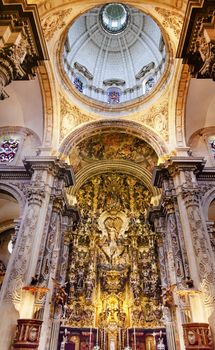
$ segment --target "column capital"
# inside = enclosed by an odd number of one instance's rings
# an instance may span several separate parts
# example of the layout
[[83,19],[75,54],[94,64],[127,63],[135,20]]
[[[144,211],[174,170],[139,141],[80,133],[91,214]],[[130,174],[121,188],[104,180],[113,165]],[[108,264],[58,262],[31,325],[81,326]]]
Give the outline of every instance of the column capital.
[[164,180],[174,176],[182,171],[184,172],[187,171],[191,171],[196,173],[200,173],[203,169],[205,165],[206,161],[201,157],[181,157],[173,156],[175,157],[170,157],[165,163],[161,163],[161,164],[155,167],[152,180],[153,184],[154,185],[160,188],[161,187]]
[[58,159],[57,157],[53,156],[46,156],[41,157],[29,157],[25,158],[23,162],[25,167],[28,172],[32,174],[36,171],[42,171],[46,170],[47,172],[51,173],[56,177],[63,180],[65,184],[66,187],[73,185],[75,181],[74,174],[72,167],[66,163]]

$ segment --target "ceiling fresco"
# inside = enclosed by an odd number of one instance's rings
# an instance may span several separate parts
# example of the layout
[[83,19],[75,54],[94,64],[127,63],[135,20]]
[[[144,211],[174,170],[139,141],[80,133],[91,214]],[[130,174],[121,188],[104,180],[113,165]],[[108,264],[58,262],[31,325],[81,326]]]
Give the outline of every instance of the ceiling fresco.
[[82,141],[77,145],[73,148],[69,156],[70,160],[70,163],[73,167],[76,174],[79,171],[85,166],[92,163],[92,162],[106,160],[123,160],[132,161],[140,165],[145,168],[151,172],[157,163],[158,158],[154,150],[146,142],[139,138],[128,134],[120,133],[113,133],[109,132],[107,133],[102,133],[88,138]]

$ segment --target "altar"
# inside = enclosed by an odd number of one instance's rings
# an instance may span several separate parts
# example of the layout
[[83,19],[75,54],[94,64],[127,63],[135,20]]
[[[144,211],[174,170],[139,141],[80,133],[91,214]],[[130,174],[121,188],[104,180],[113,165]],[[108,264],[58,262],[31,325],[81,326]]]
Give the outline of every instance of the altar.
[[128,349],[137,350],[167,350],[166,333],[165,328],[146,329],[140,328],[119,329],[117,333],[108,332],[104,329],[92,328],[75,328],[62,326],[60,330],[58,348],[58,350],[122,350],[130,350]]

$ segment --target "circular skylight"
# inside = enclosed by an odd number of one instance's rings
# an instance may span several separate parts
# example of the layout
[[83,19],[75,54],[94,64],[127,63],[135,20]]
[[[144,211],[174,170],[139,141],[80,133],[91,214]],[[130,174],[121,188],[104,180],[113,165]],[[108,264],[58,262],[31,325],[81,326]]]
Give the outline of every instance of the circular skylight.
[[128,12],[127,8],[123,5],[119,3],[110,3],[101,8],[100,17],[101,23],[103,28],[110,33],[115,34],[117,34],[121,32],[126,28],[128,21]]

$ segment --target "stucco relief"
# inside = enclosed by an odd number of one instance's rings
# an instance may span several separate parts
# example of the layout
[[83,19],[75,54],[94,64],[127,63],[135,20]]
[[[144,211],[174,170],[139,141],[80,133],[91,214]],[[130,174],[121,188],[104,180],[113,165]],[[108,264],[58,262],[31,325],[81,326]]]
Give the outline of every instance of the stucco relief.
[[77,126],[82,123],[92,121],[93,119],[90,115],[82,114],[80,110],[75,106],[70,104],[63,95],[61,95],[60,100],[60,111],[61,115],[60,132],[60,138],[61,140],[66,136]]
[[182,15],[177,12],[172,10],[168,10],[163,8],[156,7],[155,9],[159,15],[163,16],[162,25],[165,27],[163,28],[167,28],[171,29],[176,37],[179,38],[181,31],[183,22],[183,18]]
[[56,32],[63,28],[66,24],[65,18],[71,14],[72,10],[73,9],[67,9],[65,10],[60,10],[54,13],[52,13],[42,21],[42,27],[44,35],[46,40],[49,41],[53,38]]
[[144,167],[150,171],[152,171],[154,166],[157,164],[157,156],[154,150],[144,141],[134,136],[122,133],[111,133],[102,133],[88,138],[79,143],[76,147],[73,148],[70,154],[70,162],[73,166],[75,172],[79,171],[82,167],[98,160],[124,160],[133,161],[138,164]]
[[154,129],[158,134],[162,136],[165,141],[168,141],[168,100],[167,98],[155,106],[153,106],[146,112],[140,117],[138,117],[139,120],[146,125]]

